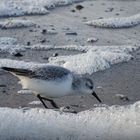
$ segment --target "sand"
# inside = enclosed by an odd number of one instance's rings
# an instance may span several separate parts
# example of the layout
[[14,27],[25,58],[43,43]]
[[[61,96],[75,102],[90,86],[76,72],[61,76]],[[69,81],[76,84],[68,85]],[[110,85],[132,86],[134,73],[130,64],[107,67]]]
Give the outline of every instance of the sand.
[[[32,44],[36,44],[40,43],[50,45],[68,45],[72,44],[83,45],[88,45],[91,43],[87,42],[87,38],[92,38],[94,37],[100,39],[96,42],[92,43],[92,45],[139,45],[140,25],[133,27],[129,28],[115,29],[104,29],[96,28],[86,25],[85,22],[90,20],[97,19],[102,17],[106,18],[111,17],[115,17],[130,16],[139,13],[139,7],[140,3],[139,0],[131,1],[89,1],[78,3],[85,7],[80,11],[75,9],[76,4],[64,7],[61,7],[51,10],[49,14],[41,16],[26,16],[16,18],[18,19],[22,19],[24,18],[33,21],[38,25],[35,27],[22,28],[14,29],[0,29],[0,37],[12,37],[17,38],[19,44],[24,44],[25,45],[29,42]],[[134,59],[126,63],[122,63],[112,66],[111,68],[101,72],[93,73],[91,77],[95,83],[97,93],[103,101],[104,104],[111,105],[123,105],[132,103],[136,101],[140,100],[140,88],[139,84],[140,80],[140,50],[136,50],[138,51],[133,52]],[[38,99],[32,95],[20,95],[16,92],[22,88],[18,83],[18,79],[10,74],[0,70],[0,101],[1,99],[0,106],[3,107],[10,107],[14,108],[25,107],[44,107],[41,105],[29,105],[29,101],[30,102]],[[23,53],[23,57],[16,57],[11,55],[7,53],[0,53],[0,58],[10,58],[18,60],[34,61],[41,62],[48,62],[47,58],[51,56],[55,53],[57,53],[60,55],[70,55],[81,53],[77,51],[52,50],[46,51],[32,51],[30,50]],[[88,109],[94,107],[98,102],[91,96],[74,96],[72,97],[67,97],[61,98],[56,100],[59,106],[64,106],[71,105],[75,110],[80,111]],[[127,96],[129,100],[117,98],[115,94],[122,94]],[[50,33],[44,34],[41,33],[43,29],[47,29],[50,31],[54,31],[57,33],[55,34]],[[107,12],[107,9],[111,7],[115,8],[113,11]],[[66,33],[77,33],[77,35],[66,35]],[[74,8],[75,12],[71,12]],[[1,17],[0,21],[4,20]]]

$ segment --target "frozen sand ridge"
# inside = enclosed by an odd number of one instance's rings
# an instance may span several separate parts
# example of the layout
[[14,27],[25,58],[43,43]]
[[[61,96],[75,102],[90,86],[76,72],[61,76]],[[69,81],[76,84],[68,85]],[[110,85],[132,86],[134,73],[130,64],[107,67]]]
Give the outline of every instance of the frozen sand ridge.
[[14,16],[31,15],[43,14],[47,14],[49,13],[48,10],[49,9],[64,5],[73,4],[71,3],[82,1],[80,0],[24,0],[20,1],[16,0],[1,0],[0,3],[0,15],[1,17],[8,16]]
[[119,28],[132,27],[137,25],[140,24],[140,14],[138,14],[128,17],[111,18],[105,19],[99,19],[86,22],[87,25],[96,26],[96,27],[111,28]]
[[85,111],[77,114],[77,115],[69,113],[61,113],[56,111],[43,109],[34,109],[24,110],[20,109],[0,108],[0,123],[1,121],[0,130],[0,139],[5,140],[17,140],[21,139],[36,140],[41,140],[45,139],[54,140],[84,140],[86,139],[91,140],[95,139],[96,140],[107,140],[105,139],[112,140],[139,140],[140,138],[139,132],[140,128],[140,102],[136,102],[135,104],[126,106],[115,106],[107,107],[109,106],[95,108],[91,110]]

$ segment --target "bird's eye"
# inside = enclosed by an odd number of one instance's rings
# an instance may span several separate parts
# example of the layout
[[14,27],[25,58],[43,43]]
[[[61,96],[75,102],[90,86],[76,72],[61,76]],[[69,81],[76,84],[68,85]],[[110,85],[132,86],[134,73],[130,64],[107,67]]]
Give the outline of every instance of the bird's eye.
[[93,86],[89,86],[90,89],[93,89]]
[[86,85],[89,89],[93,89],[93,84],[91,82],[88,81],[87,80]]

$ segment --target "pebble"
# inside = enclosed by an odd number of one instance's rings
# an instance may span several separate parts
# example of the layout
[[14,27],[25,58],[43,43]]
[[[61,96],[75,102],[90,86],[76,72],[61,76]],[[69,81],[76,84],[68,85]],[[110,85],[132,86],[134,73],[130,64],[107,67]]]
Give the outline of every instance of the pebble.
[[43,39],[39,42],[41,43],[45,43],[46,41],[46,39]]
[[129,101],[129,99],[126,95],[120,94],[116,94],[115,96],[124,101]]
[[0,87],[6,87],[6,85],[1,84]]
[[64,34],[66,35],[79,35],[75,32],[68,32],[66,33]]
[[1,91],[4,93],[6,93],[6,90]]
[[102,3],[102,5],[107,5],[104,3]]
[[22,57],[23,55],[22,54],[18,52],[19,53],[14,54],[15,57]]
[[117,13],[115,15],[119,16],[121,14]]
[[100,39],[96,38],[89,38],[88,37],[87,42],[92,43],[96,42]]
[[58,56],[58,53],[52,53],[54,54],[51,56],[56,57]]
[[48,60],[50,58],[48,57],[43,57],[44,60]]
[[46,34],[47,32],[46,28],[45,30],[44,28],[41,32],[42,34]]
[[66,27],[62,28],[62,30],[70,30],[70,28],[68,27],[64,28]]
[[67,105],[66,107],[62,107],[61,106],[60,111],[65,112],[77,114],[77,112],[69,107]]
[[76,9],[79,10],[83,9],[84,7],[81,5],[76,5]]
[[53,27],[55,26],[51,24],[49,26]]
[[72,8],[71,12],[75,12],[74,8],[73,10]]
[[31,32],[33,32],[33,29],[28,30]]
[[27,46],[30,46],[32,44],[29,42],[27,42]]
[[124,9],[120,9],[120,11],[124,11]]
[[98,19],[103,19],[103,17],[99,17]]
[[111,7],[112,8],[108,8],[107,10],[104,11],[107,12],[111,12],[115,9]]
[[87,17],[83,17],[83,19],[87,19]]

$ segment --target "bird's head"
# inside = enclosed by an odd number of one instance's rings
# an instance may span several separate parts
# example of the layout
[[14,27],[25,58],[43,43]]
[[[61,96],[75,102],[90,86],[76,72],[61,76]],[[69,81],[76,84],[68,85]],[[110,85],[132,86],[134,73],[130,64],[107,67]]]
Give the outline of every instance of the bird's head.
[[99,97],[98,97],[94,90],[94,84],[92,80],[88,78],[82,78],[81,81],[81,90],[80,90],[82,94],[92,94],[100,103],[101,101]]

